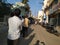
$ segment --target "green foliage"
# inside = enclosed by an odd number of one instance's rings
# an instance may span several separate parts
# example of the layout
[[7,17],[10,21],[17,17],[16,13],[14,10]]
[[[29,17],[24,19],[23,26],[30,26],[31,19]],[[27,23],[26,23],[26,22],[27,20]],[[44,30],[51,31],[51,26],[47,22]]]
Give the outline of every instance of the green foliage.
[[30,1],[28,0],[22,0],[22,3],[24,3],[26,7],[26,11],[29,12],[30,8],[28,3],[26,3]]
[[26,4],[26,11],[30,12],[29,11],[30,9],[29,4]]
[[29,0],[22,0],[22,3],[26,4],[28,1]]

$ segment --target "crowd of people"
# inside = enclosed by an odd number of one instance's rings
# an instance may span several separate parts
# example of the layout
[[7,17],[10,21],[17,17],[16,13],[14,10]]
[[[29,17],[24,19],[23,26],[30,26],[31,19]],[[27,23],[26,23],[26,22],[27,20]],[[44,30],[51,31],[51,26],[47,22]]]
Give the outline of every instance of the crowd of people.
[[8,32],[7,41],[7,45],[18,45],[19,43],[18,44],[21,33],[23,37],[26,37],[28,33],[28,29],[29,23],[28,15],[26,13],[25,16],[20,17],[21,13],[21,10],[17,8],[10,14],[10,16],[8,20],[8,28],[9,26]]

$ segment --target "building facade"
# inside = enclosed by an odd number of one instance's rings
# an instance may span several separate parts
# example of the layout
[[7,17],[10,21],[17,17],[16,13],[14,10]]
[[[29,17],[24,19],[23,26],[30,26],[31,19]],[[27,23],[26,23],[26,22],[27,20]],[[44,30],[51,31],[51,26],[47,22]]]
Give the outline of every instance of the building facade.
[[51,22],[51,23],[55,23],[56,27],[60,27],[60,0],[50,0],[48,1],[47,2],[46,7],[43,9],[45,13],[48,17],[47,19],[49,24],[51,19],[52,20],[53,20],[53,18],[56,20],[52,21]]
[[39,11],[38,14],[39,23],[43,22],[43,18],[44,12],[43,11]]
[[53,0],[44,0],[44,4],[42,8],[42,9],[46,15],[47,17],[46,22],[49,23],[49,16],[48,16],[50,12],[49,11],[49,10],[51,6],[51,2],[52,4]]

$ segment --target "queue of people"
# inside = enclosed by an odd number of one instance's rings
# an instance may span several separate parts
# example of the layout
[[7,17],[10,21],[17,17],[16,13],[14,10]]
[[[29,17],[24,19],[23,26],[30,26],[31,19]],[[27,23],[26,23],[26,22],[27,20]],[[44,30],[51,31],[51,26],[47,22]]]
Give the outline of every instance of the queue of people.
[[20,37],[22,31],[23,36],[24,38],[27,34],[28,32],[28,25],[29,27],[28,23],[29,25],[29,20],[27,15],[25,15],[25,16],[21,18],[22,17],[19,17],[21,13],[21,10],[17,8],[17,9],[14,10],[11,14],[10,18],[8,20],[8,28],[9,26],[8,32],[7,41],[7,45],[18,45],[19,43],[18,44]]

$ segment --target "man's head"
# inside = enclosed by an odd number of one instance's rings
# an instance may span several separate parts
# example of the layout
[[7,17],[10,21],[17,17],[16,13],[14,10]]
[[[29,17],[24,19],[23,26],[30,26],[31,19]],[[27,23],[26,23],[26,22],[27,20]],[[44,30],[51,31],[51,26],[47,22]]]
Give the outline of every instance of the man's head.
[[17,7],[14,11],[14,15],[19,16],[21,14],[21,10],[18,8]]
[[21,15],[21,10],[18,8],[17,8],[11,13],[11,17],[14,16],[14,15],[19,17],[20,13]]

